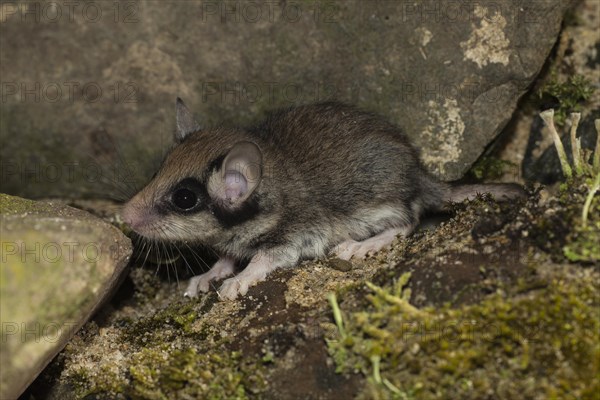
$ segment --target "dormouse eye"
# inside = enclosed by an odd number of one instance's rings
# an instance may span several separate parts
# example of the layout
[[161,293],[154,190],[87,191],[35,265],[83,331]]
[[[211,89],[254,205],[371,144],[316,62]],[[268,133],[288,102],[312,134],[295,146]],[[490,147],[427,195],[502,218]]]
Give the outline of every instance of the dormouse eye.
[[172,196],[172,203],[178,208],[182,210],[189,210],[196,206],[198,202],[198,196],[192,191],[186,188],[180,188],[175,191]]
[[186,214],[199,212],[205,210],[208,204],[208,195],[204,184],[196,178],[190,177],[182,180],[175,185],[170,190],[170,197],[165,198],[169,204],[169,208],[176,213]]

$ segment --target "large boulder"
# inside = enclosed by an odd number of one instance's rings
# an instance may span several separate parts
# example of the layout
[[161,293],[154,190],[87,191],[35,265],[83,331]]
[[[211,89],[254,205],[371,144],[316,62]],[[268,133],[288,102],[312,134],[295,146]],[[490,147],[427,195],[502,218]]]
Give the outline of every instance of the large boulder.
[[131,243],[118,229],[86,212],[53,203],[37,202],[0,194],[0,227],[1,245],[0,282],[0,313],[2,340],[0,344],[0,399],[16,399],[27,386],[52,359],[116,287],[132,252]]
[[158,160],[170,143],[174,122],[174,98],[180,95],[208,126],[222,121],[231,125],[252,122],[268,109],[298,103],[335,98],[381,113],[402,126],[418,147],[426,166],[445,180],[459,179],[508,121],[521,97],[538,73],[556,41],[569,0],[525,2],[487,0],[466,2],[432,0],[419,2],[345,0],[322,2],[268,1],[136,2],[10,2],[2,5],[0,47],[2,92],[0,131],[3,187],[6,192],[32,197],[67,194],[123,198],[156,170]]

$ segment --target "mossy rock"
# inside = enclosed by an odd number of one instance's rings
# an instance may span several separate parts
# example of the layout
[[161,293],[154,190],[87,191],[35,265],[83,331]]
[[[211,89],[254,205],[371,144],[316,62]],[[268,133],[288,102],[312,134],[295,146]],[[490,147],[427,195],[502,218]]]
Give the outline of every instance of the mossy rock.
[[0,308],[2,331],[0,380],[1,384],[0,398],[16,398],[87,320],[102,303],[118,283],[131,253],[131,242],[117,229],[85,212],[53,203],[42,203],[0,194],[1,249],[2,257],[0,273],[0,296],[2,300]]

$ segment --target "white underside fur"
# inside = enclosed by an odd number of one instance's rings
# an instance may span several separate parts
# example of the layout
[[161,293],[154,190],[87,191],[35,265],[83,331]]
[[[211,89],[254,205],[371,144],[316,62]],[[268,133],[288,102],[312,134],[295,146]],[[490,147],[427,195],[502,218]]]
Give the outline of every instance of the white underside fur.
[[[253,258],[245,269],[237,275],[225,280],[217,292],[221,299],[233,300],[239,295],[245,295],[250,287],[259,282],[264,280],[269,273],[281,266],[281,259],[263,254],[259,254]],[[391,228],[377,235],[362,241],[348,240],[335,247],[333,251],[340,259],[349,260],[353,258],[361,259],[390,245],[398,234],[407,235],[411,229],[403,228]],[[209,291],[211,281],[222,279],[233,274],[235,263],[233,259],[225,257],[218,260],[212,268],[204,274],[192,277],[183,296],[190,297],[197,297],[199,293],[205,293]]]
[[[405,236],[411,233],[416,223],[414,219],[411,224],[406,211],[393,206],[384,206],[376,209],[364,210],[352,218],[351,223],[339,228],[337,235],[310,235],[313,248],[301,248],[302,237],[298,236],[297,243],[292,243],[287,247],[272,250],[267,253],[260,253],[254,256],[246,268],[237,275],[225,280],[217,292],[220,298],[232,300],[239,295],[245,295],[250,287],[259,282],[264,280],[269,273],[278,268],[297,265],[299,260],[309,258],[317,258],[323,256],[328,240],[343,241],[330,252],[345,260],[361,259],[390,245],[398,234]],[[190,297],[195,297],[201,292],[208,292],[211,281],[223,279],[233,274],[235,262],[232,258],[225,257],[218,260],[210,271],[192,278],[184,295]],[[350,232],[359,237],[367,235],[376,226],[388,228],[376,235],[361,241],[353,240],[348,238]]]

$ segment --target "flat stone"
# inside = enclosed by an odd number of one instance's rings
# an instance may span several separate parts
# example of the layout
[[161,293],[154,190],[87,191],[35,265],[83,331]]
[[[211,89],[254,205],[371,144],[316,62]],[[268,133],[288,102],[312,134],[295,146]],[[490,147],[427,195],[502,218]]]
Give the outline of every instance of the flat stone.
[[37,202],[0,194],[1,250],[0,277],[0,315],[2,339],[0,345],[0,399],[16,399],[107,298],[118,284],[132,251],[131,242],[115,227],[83,211],[49,202]]

